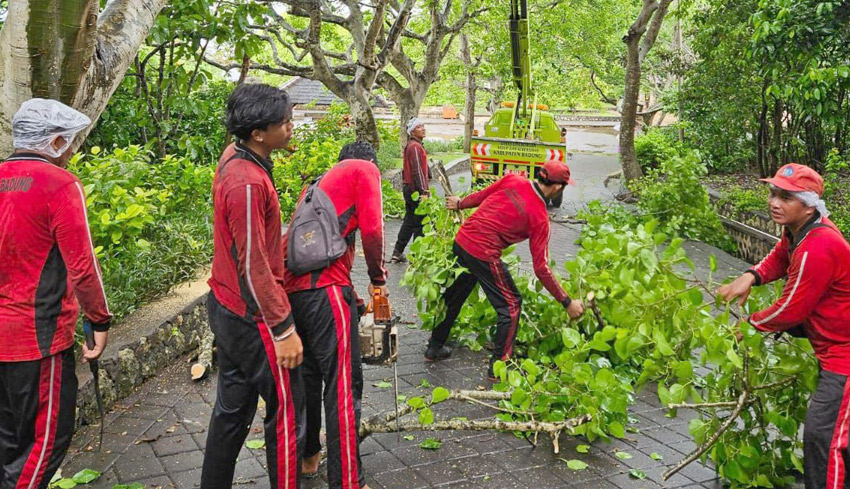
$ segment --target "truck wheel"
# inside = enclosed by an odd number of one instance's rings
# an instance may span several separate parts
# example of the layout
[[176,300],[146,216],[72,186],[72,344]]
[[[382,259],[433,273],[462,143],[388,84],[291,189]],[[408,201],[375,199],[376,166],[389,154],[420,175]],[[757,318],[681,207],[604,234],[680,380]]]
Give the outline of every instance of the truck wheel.
[[551,201],[548,207],[553,208],[560,208],[562,204],[563,200],[563,194],[561,194],[555,199]]

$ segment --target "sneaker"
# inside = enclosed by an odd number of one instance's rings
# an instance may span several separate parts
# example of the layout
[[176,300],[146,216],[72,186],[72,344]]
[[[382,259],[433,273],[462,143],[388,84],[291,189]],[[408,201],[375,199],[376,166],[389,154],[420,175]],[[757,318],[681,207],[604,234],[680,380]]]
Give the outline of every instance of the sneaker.
[[406,257],[402,254],[398,254],[394,253],[393,254],[390,260],[390,263],[406,263],[407,261]]
[[424,354],[427,361],[436,361],[445,359],[450,357],[452,352],[451,348],[444,345],[438,346],[433,346],[429,345]]

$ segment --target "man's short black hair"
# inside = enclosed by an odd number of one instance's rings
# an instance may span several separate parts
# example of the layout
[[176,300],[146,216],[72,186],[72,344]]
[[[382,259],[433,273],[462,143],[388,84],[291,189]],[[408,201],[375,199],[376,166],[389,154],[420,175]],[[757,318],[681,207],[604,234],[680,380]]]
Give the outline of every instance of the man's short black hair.
[[236,88],[227,101],[225,125],[228,131],[239,139],[244,141],[249,139],[253,130],[257,129],[262,130],[266,129],[269,125],[290,120],[292,116],[292,107],[288,95],[285,91],[266,84],[241,84]]
[[378,161],[377,155],[375,149],[369,142],[363,141],[355,141],[344,146],[339,153],[338,161],[350,159],[357,159],[371,161],[377,165]]

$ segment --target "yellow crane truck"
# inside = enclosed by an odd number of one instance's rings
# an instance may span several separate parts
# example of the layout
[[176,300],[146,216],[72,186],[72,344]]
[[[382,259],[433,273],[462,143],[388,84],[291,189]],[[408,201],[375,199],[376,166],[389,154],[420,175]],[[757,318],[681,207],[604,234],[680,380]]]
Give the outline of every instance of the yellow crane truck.
[[[567,154],[565,137],[546,106],[536,104],[536,94],[533,90],[529,51],[530,45],[527,0],[511,0],[511,13],[509,21],[513,79],[518,89],[517,101],[513,102],[502,102],[502,108],[497,110],[486,124],[483,136],[476,135],[472,137],[470,147],[470,161],[473,180],[477,182],[493,181],[505,175],[516,174],[534,179],[543,163],[550,160],[558,160],[566,162]],[[561,206],[559,201],[551,203],[557,207]]]

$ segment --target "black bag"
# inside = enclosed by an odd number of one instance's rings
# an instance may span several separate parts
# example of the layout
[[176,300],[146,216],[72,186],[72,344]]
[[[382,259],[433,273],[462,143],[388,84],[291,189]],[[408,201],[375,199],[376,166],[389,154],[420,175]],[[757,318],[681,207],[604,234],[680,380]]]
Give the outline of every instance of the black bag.
[[333,203],[325,192],[319,188],[318,184],[322,177],[319,177],[310,184],[302,201],[298,204],[289,227],[286,254],[287,268],[295,274],[300,275],[326,268],[334,261],[346,252],[347,244],[341,234],[336,210]]

